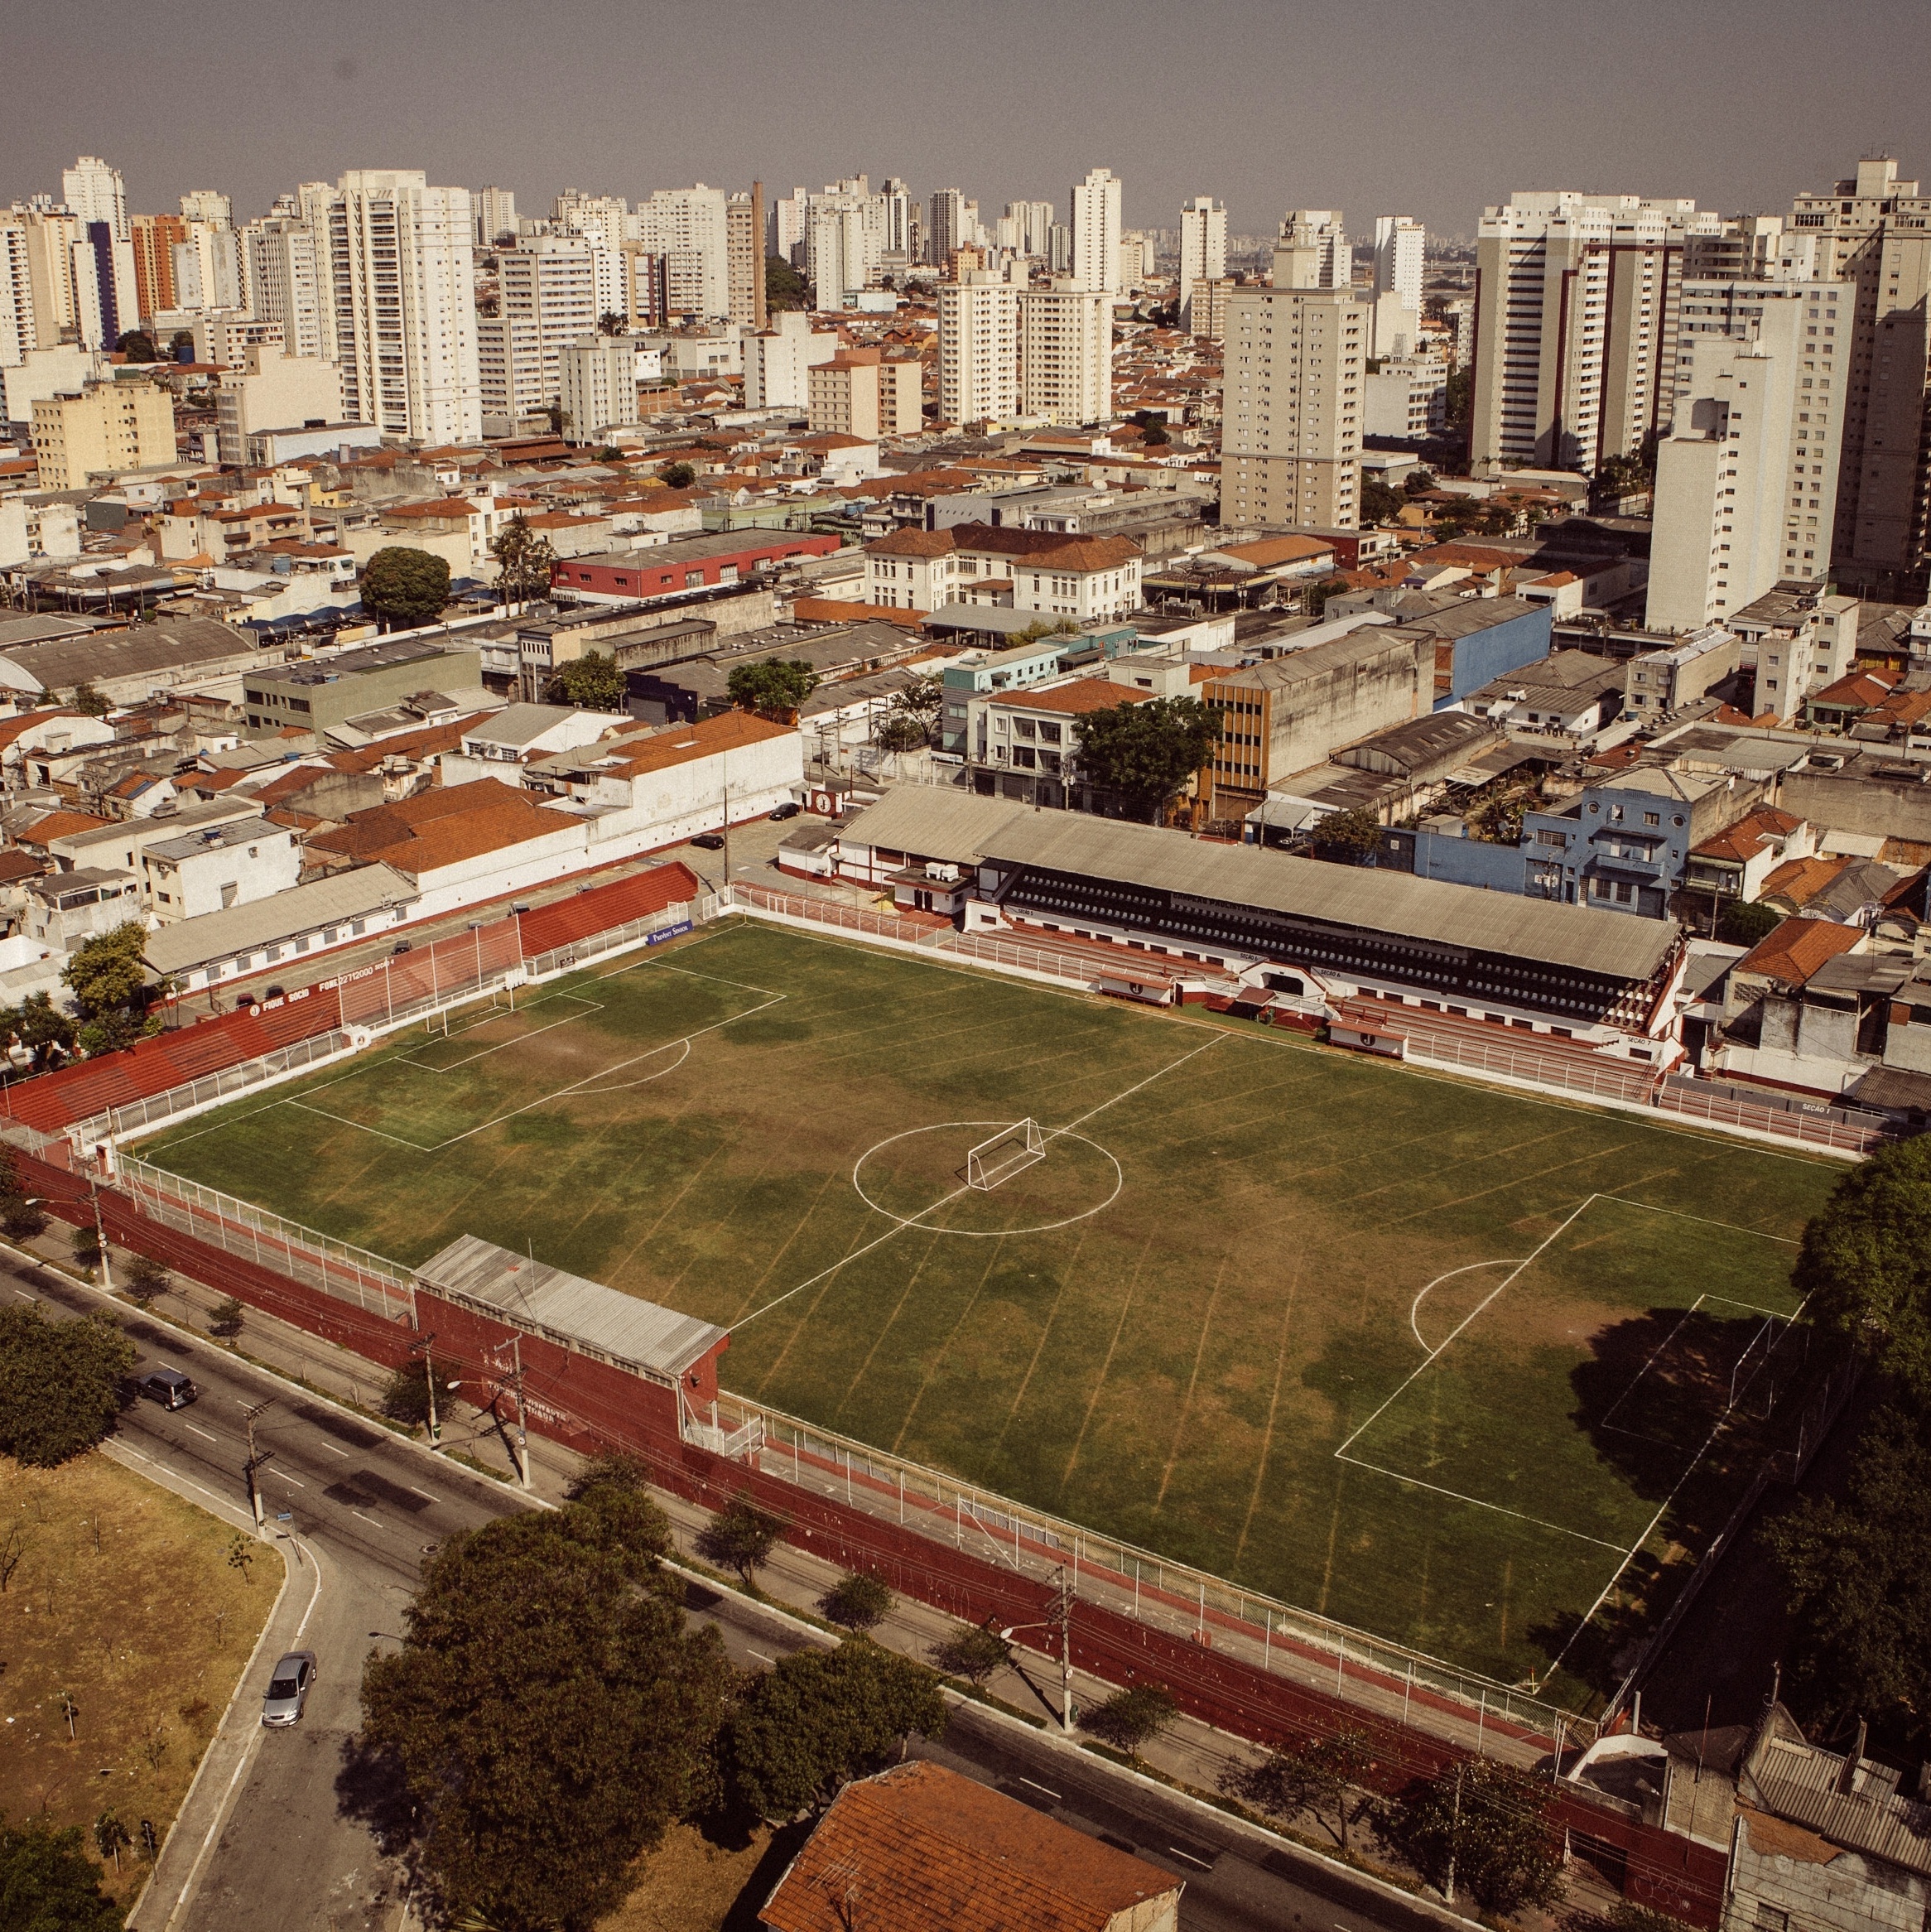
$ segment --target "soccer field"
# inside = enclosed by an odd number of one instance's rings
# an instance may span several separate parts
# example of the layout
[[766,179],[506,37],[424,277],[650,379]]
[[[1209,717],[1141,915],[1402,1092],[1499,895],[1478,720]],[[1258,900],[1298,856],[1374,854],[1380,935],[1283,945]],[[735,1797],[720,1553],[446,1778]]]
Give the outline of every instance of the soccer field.
[[[1794,1243],[1842,1170],[1837,1164],[1358,1059],[1240,1023],[1139,1009],[735,918],[691,938],[542,987],[517,1009],[459,1014],[450,1033],[403,1033],[358,1061],[190,1121],[142,1149],[158,1164],[408,1264],[467,1231],[730,1327],[727,1388],[1283,1598],[1510,1680],[1545,1669],[1635,1549],[1627,1588],[1712,1533],[1760,1451],[1749,1427],[1717,1427],[1790,1313]],[[1031,1117],[1044,1148],[990,1190],[965,1184],[968,1152]]]

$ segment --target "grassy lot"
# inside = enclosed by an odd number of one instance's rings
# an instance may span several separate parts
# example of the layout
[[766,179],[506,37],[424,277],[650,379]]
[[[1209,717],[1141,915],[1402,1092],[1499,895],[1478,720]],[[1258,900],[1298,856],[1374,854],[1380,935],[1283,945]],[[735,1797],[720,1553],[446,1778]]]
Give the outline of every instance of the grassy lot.
[[[1639,1540],[1659,1561],[1720,1523],[1744,1449],[1728,1431],[1704,1454],[1734,1364],[1770,1313],[1789,1314],[1791,1244],[1840,1171],[1833,1164],[1322,1052],[1276,1034],[1076,996],[735,920],[687,942],[561,983],[522,1009],[397,1042],[355,1066],[187,1123],[149,1149],[158,1163],[410,1263],[466,1231],[729,1326],[726,1384],[786,1409],[1316,1609],[1511,1679],[1546,1665]],[[1029,1115],[1047,1130],[1047,1157],[988,1193],[962,1187],[967,1149]]]
[[658,1844],[637,1861],[631,1889],[623,1905],[598,1922],[597,1932],[717,1932],[733,1915],[749,1926],[778,1872],[765,1872],[754,1899],[739,1903],[764,1857],[773,1835],[768,1827],[757,1826],[741,1847],[716,1844],[686,1823],[670,1824]]
[[[0,1810],[17,1819],[41,1814],[89,1832],[99,1813],[113,1808],[136,1841],[105,1877],[108,1890],[129,1904],[147,1876],[139,1850],[139,1821],[150,1818],[164,1838],[272,1604],[279,1577],[258,1556],[249,1583],[224,1560],[233,1533],[225,1525],[95,1452],[55,1470],[27,1469],[0,1457],[0,1539],[15,1525],[25,1535],[25,1551],[0,1602]],[[72,1741],[61,1710],[64,1691],[78,1708]]]

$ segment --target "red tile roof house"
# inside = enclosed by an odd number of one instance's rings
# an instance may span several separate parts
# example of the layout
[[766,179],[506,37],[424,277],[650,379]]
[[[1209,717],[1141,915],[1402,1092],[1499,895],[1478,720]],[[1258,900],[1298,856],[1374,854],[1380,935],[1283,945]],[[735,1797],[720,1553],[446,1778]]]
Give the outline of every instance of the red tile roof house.
[[1142,550],[1134,540],[964,523],[941,531],[903,529],[866,545],[866,603],[932,611],[966,598],[974,585],[989,578],[1011,581],[1010,606],[1048,617],[1066,616],[1081,621],[1123,615],[1141,607]]
[[852,1932],[853,1927],[879,1928],[881,1932],[1176,1932],[1182,1881],[1158,1868],[935,1764],[917,1760],[844,1788],[758,1915],[768,1932]]

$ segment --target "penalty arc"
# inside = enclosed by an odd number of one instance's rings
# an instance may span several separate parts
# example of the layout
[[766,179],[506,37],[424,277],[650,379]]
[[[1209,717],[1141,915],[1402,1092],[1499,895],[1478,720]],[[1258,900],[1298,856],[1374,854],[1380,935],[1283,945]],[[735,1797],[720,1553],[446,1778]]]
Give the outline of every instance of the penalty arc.
[[1044,1159],[1046,1151],[1045,1136],[1037,1120],[1028,1116],[970,1149],[964,1170],[968,1188],[990,1192],[1013,1176]]

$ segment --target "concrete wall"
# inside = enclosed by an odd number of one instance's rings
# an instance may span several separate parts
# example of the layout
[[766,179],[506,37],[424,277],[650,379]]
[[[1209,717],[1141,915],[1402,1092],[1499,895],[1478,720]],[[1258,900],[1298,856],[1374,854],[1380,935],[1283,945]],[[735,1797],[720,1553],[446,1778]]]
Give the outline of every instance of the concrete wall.
[[1440,685],[1440,674],[1444,667],[1438,655],[1436,661],[1437,682],[1434,701],[1437,706],[1462,698],[1491,681],[1548,656],[1553,633],[1553,614],[1550,605],[1541,605],[1452,641],[1447,652],[1448,685],[1445,692]]
[[[1914,1874],[1849,1850],[1831,1848],[1833,1854],[1826,1863],[1782,1855],[1754,1843],[1750,1816],[1738,1819],[1723,1932],[1757,1932],[1759,1902],[1789,1915],[1789,1924],[1806,1932],[1921,1932],[1931,1897],[1931,1883]],[[1808,1832],[1793,1834],[1808,1840]]]
[[[1337,749],[1393,725],[1409,720],[1429,709],[1434,657],[1433,641],[1420,634],[1391,627],[1363,630],[1287,661],[1298,674],[1273,687],[1269,697],[1269,771],[1290,774],[1322,762]],[[1548,629],[1546,614],[1542,621],[1545,643]]]
[[1931,785],[1903,779],[1890,780],[1847,777],[1802,768],[1783,775],[1776,802],[1785,810],[1824,829],[1886,836],[1915,841],[1931,841]]
[[1531,852],[1524,847],[1448,835],[1423,826],[1413,831],[1413,872],[1416,876],[1522,895],[1524,889]]

